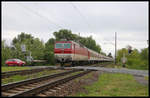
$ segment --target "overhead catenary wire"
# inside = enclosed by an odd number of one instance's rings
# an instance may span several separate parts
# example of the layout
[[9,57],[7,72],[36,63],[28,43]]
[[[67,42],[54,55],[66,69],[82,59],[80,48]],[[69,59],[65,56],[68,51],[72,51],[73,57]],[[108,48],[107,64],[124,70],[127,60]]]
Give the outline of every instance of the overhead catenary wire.
[[75,10],[76,8],[76,10],[83,19],[90,29],[91,32],[91,27],[87,21],[86,17],[82,14],[80,10],[75,6],[76,5],[71,2],[70,4],[72,5]]
[[36,15],[48,21],[56,26],[60,28],[64,28],[63,27],[57,24],[51,20],[47,17],[37,12],[30,8],[23,5],[20,7],[23,7],[30,12],[34,13]]
[[[64,21],[62,21],[62,19],[60,20],[60,18],[56,18],[56,17],[51,19],[59,20],[59,22],[61,22],[59,23],[59,27],[61,24],[60,23],[63,23],[64,26]],[[37,4],[36,3],[34,3],[35,6],[37,6]],[[49,14],[49,16],[52,16],[53,14],[51,14],[51,15]],[[66,26],[66,23],[65,23]],[[61,26],[61,27],[63,27]],[[62,18],[62,17],[61,18]],[[64,18],[63,18],[64,19]]]

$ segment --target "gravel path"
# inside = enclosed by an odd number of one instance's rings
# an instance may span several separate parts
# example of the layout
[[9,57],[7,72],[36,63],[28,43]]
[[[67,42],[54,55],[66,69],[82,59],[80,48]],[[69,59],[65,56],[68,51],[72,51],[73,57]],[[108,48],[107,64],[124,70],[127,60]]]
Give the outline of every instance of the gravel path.
[[[137,76],[149,76],[149,71],[147,70],[137,70],[133,69],[121,68],[112,68],[98,67],[94,67],[82,66],[78,66],[76,67],[65,67],[65,69],[73,69],[71,68],[78,69],[86,69],[84,70],[88,69],[97,70],[106,72],[115,73],[124,73],[131,74]],[[43,66],[46,67],[58,68],[58,66]]]
[[147,82],[149,81],[144,78],[145,77],[138,76],[134,76],[135,80],[139,83],[143,85],[148,85],[149,83]]
[[120,68],[121,69],[117,68],[111,68],[97,67],[88,67],[79,66],[75,67],[71,67],[69,68],[82,69],[86,69],[84,70],[89,69],[98,70],[106,72],[115,73],[124,73],[131,74],[137,76],[149,76],[149,71],[147,70],[136,70],[132,69]]

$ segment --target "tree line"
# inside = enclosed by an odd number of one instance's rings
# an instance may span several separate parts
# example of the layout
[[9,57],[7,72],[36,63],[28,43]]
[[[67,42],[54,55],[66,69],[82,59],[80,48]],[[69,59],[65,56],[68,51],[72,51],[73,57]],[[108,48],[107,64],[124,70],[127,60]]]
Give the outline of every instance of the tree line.
[[[26,61],[25,55],[26,56],[28,56],[30,51],[33,58],[33,59],[38,60],[46,60],[48,61],[44,64],[50,65],[54,65],[55,64],[54,55],[54,45],[55,41],[59,41],[62,39],[72,40],[82,44],[88,48],[93,50],[106,56],[106,55],[107,54],[103,52],[100,45],[96,43],[96,41],[91,37],[93,36],[86,37],[82,37],[76,34],[74,34],[69,30],[65,29],[61,29],[61,30],[53,32],[53,34],[55,38],[49,38],[49,40],[45,43],[38,38],[36,38],[30,34],[25,33],[23,32],[16,37],[12,40],[11,46],[9,46],[5,43],[5,39],[1,41],[2,47],[1,49],[2,53],[2,58],[1,62],[3,66],[5,65],[5,61],[8,59],[13,58],[17,58]],[[124,48],[117,50],[117,64],[121,66],[122,66],[122,62],[121,60],[124,53],[127,60],[126,64],[128,68],[139,69],[148,69],[148,48],[145,48],[140,51],[139,51],[136,49],[133,50],[132,53],[129,54],[127,48]],[[24,54],[21,50],[21,45],[24,44],[25,44],[27,52],[25,53]],[[111,53],[110,52],[107,56],[112,57]]]
[[[104,55],[107,55],[104,52],[103,53],[99,44],[96,44],[96,41],[91,37],[93,36],[87,37],[82,37],[76,34],[74,34],[70,31],[72,30],[62,29],[61,30],[54,32],[53,33],[53,34],[55,38],[51,38],[45,43],[38,38],[34,38],[31,34],[27,34],[23,32],[16,37],[12,40],[11,46],[6,45],[5,40],[2,41],[2,65],[5,65],[5,61],[8,59],[13,58],[18,58],[22,60],[26,61],[25,55],[26,56],[30,55],[29,54],[30,51],[33,58],[33,59],[38,60],[47,60],[47,64],[53,65],[55,64],[54,55],[54,45],[55,41],[60,41],[62,39],[72,40],[78,42],[82,44],[88,48],[93,50]],[[23,43],[26,47],[27,52],[25,53],[24,54],[21,50],[21,45],[23,45]]]

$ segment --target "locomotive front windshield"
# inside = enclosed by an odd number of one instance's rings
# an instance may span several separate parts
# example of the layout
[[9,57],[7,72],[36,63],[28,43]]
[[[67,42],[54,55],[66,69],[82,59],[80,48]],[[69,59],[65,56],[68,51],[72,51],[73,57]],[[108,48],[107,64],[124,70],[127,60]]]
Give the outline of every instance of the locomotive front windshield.
[[55,48],[65,48],[63,49],[71,48],[71,43],[56,43],[55,46]]
[[64,48],[66,49],[67,48],[71,48],[71,44],[69,43],[64,43]]
[[56,43],[55,48],[63,48],[63,44],[61,43]]

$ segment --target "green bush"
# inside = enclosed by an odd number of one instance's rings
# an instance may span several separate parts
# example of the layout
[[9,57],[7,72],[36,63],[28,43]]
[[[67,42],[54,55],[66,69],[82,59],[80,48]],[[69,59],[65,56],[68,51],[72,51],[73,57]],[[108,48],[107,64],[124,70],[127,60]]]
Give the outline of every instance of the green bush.
[[123,56],[124,53],[126,58],[127,58],[126,67],[132,69],[147,70],[148,70],[148,64],[149,66],[148,61],[148,48],[145,48],[140,51],[142,52],[140,52],[136,49],[133,50],[131,54],[128,54],[127,49],[123,48],[124,49],[121,49],[117,51],[118,55],[117,56],[117,60],[118,64],[122,65],[122,61],[121,60]]

